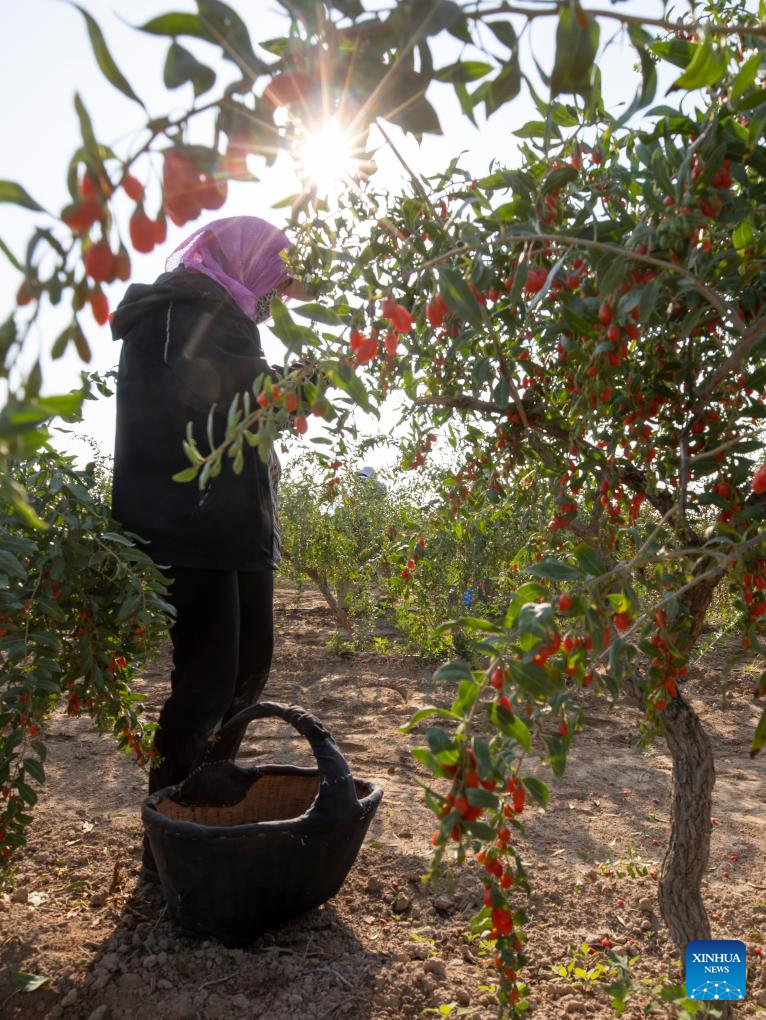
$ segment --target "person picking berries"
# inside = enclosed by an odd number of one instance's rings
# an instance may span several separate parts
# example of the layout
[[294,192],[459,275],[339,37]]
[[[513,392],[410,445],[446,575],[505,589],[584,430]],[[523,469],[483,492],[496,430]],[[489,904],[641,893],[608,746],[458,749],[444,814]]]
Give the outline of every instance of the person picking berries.
[[[114,519],[146,541],[149,555],[168,572],[175,619],[170,631],[173,653],[170,693],[160,713],[154,744],[159,761],[149,770],[149,793],[184,780],[197,759],[222,760],[235,757],[245,728],[215,744],[214,733],[234,714],[257,701],[268,679],[273,649],[273,574],[278,558],[273,481],[277,474],[247,445],[243,471],[237,475],[227,464],[205,489],[171,480],[173,475],[189,466],[181,446],[189,422],[197,439],[205,442],[210,408],[214,443],[224,439],[227,411],[234,396],[251,390],[257,376],[277,376],[264,359],[257,326],[269,317],[272,299],[287,296],[307,297],[290,277],[281,253],[291,245],[285,234],[258,217],[240,216],[216,220],[196,231],[169,256],[165,272],[151,285],[130,285],[112,320],[113,338],[123,340],[117,379],[117,411],[112,507]],[[148,846],[144,844],[143,877],[155,881],[158,875]]]

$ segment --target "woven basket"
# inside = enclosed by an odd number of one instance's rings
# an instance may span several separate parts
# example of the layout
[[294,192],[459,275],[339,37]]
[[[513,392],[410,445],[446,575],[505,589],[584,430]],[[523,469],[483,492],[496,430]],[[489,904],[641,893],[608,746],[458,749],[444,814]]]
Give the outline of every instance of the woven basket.
[[293,725],[310,743],[317,760],[317,769],[283,765],[267,765],[243,768],[230,761],[202,764],[181,784],[162,789],[145,799],[141,814],[171,916],[187,930],[215,937],[228,946],[242,945],[268,930],[328,900],[339,891],[355,859],[382,796],[380,786],[351,776],[345,759],[327,730],[309,713],[298,707],[261,702],[237,714],[221,729],[219,736],[257,718],[278,717]]

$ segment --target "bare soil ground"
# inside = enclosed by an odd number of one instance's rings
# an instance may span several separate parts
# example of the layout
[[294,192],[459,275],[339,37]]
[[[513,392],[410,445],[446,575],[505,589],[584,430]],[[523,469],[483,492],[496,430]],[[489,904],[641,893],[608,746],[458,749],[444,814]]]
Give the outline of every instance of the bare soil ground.
[[[464,870],[451,888],[434,889],[420,882],[429,854],[433,824],[415,780],[426,776],[407,751],[413,740],[396,729],[423,704],[449,702],[451,689],[432,680],[433,664],[404,655],[341,657],[326,646],[333,625],[320,595],[279,590],[277,651],[267,697],[308,707],[332,730],[357,775],[381,783],[385,796],[349,879],[334,901],[241,950],[187,936],[166,920],[161,893],[138,879],[144,774],[106,739],[89,732],[85,721],[57,717],[50,723],[48,779],[14,891],[0,898],[0,1015],[15,1020],[86,1020],[220,1018],[396,1020],[423,1016],[451,1003],[453,1014],[484,1020],[496,1015],[489,970],[480,945],[466,934],[484,891],[475,867]],[[597,702],[574,746],[565,780],[554,783],[548,812],[531,810],[521,848],[535,890],[527,906],[532,1015],[546,1020],[575,1015],[596,1020],[613,1016],[601,981],[560,976],[584,941],[598,945],[604,936],[635,958],[634,973],[652,983],[679,972],[656,905],[656,875],[668,831],[670,762],[662,740],[641,752],[636,747],[638,715],[629,705]],[[731,677],[731,697],[721,699],[723,651],[718,649],[692,672],[687,690],[713,738],[718,768],[712,853],[705,894],[715,937],[743,939],[748,947],[748,993],[734,1015],[747,1018],[766,1011],[766,970],[752,950],[766,934],[766,885],[763,864],[766,811],[762,805],[766,760],[747,756],[758,707],[752,702],[752,673],[742,670]],[[283,724],[269,721],[252,726],[243,749],[243,761],[311,763],[309,747]],[[165,694],[169,661],[164,655],[147,670],[139,685],[156,712]],[[50,981],[34,992],[15,990],[9,977],[18,970],[44,975]],[[605,959],[601,948],[579,960],[587,971]],[[638,999],[622,1014],[629,1020],[645,1015]]]

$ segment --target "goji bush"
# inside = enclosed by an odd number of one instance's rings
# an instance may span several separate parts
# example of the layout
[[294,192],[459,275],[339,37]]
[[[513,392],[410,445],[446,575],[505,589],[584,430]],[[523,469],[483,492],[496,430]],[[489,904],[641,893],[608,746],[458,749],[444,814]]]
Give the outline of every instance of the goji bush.
[[302,585],[308,581],[320,590],[334,615],[341,643],[357,647],[368,645],[376,619],[384,611],[390,546],[395,535],[399,507],[379,482],[359,476],[353,464],[343,467],[339,461],[309,455],[290,462],[280,483],[279,516],[282,545],[282,575]]
[[[704,0],[686,19],[625,14],[617,6],[594,14],[575,0],[525,6],[403,0],[375,15],[361,2],[284,2],[292,24],[283,38],[264,41],[271,64],[256,56],[243,20],[220,0],[198,0],[196,14],[167,13],[142,28],[171,38],[165,79],[202,95],[218,84],[215,70],[185,57],[176,37],[190,34],[218,48],[243,79],[177,116],[147,119],[148,142],[120,154],[98,142],[78,96],[83,142],[69,169],[72,204],[51,227],[39,228],[24,263],[20,307],[0,331],[6,367],[20,352],[43,299],[72,298],[73,324],[55,341],[54,354],[73,342],[88,354],[77,316],[87,300],[98,320],[107,313],[98,286],[129,273],[116,193],[136,204],[127,230],[134,249],[145,250],[161,236],[164,215],[181,224],[221,202],[227,176],[249,177],[244,157],[291,146],[327,108],[362,131],[381,114],[417,136],[441,127],[425,90],[434,82],[453,89],[466,119],[492,115],[526,86],[539,118],[521,127],[518,166],[497,162],[478,179],[460,169],[460,159],[424,182],[412,169],[410,193],[394,196],[360,180],[333,210],[309,187],[291,202],[299,248],[292,267],[315,287],[318,300],[292,311],[274,303],[274,330],[300,364],[278,391],[262,380],[231,405],[226,441],[210,450],[201,436],[186,438],[190,467],[179,478],[205,484],[231,454],[235,470],[249,442],[265,457],[279,427],[305,434],[309,413],[327,420],[341,454],[356,408],[374,412],[393,391],[416,435],[404,452],[404,467],[427,464],[435,437],[449,425],[464,462],[443,495],[454,519],[480,517],[498,500],[523,508],[532,500],[545,523],[529,531],[522,582],[500,607],[461,620],[478,660],[452,662],[438,674],[458,684],[454,703],[421,712],[410,725],[435,717],[417,754],[439,781],[428,796],[440,823],[434,838],[437,863],[453,843],[460,860],[471,852],[486,872],[486,901],[474,924],[495,946],[500,1000],[508,1013],[525,1010],[523,906],[515,894],[529,885],[514,841],[531,797],[544,805],[548,789],[528,764],[534,755],[558,775],[592,697],[630,692],[644,708],[644,728],[664,732],[675,763],[671,837],[660,880],[660,904],[677,946],[710,933],[699,886],[707,863],[713,764],[705,729],[682,695],[688,663],[716,592],[727,585],[735,599],[743,642],[759,653],[766,608],[766,556],[760,523],[766,479],[758,464],[764,388],[763,230],[764,18],[742,0]],[[601,26],[615,21],[626,29],[641,71],[635,101],[615,113],[601,95],[598,63]],[[557,20],[554,66],[531,81],[521,57],[521,32],[532,18]],[[115,88],[137,98],[110,55],[98,25],[88,17],[88,31],[101,68]],[[446,32],[468,49],[451,63],[435,69],[432,37]],[[216,114],[211,146],[191,145],[188,123],[201,112]],[[36,400],[42,375],[36,364],[18,391],[21,401]],[[22,187],[3,181],[0,197],[40,210]],[[654,107],[659,68],[673,79],[665,102]],[[161,193],[140,190],[161,162]],[[753,753],[766,742],[765,716],[755,731]],[[8,419],[2,436],[17,443],[21,428]],[[21,507],[24,489],[5,485],[8,498]]]
[[150,726],[141,722],[141,700],[130,684],[135,672],[155,648],[169,621],[163,576],[137,543],[110,520],[104,482],[95,462],[81,469],[50,447],[39,455],[13,465],[13,480],[24,487],[30,507],[43,526],[35,528],[12,505],[4,504],[0,530],[0,654],[3,664],[0,679],[0,883],[10,875],[15,855],[22,846],[45,775],[46,741],[51,714],[62,711],[68,716],[89,718],[97,732],[112,733],[118,746],[144,763],[150,754]]

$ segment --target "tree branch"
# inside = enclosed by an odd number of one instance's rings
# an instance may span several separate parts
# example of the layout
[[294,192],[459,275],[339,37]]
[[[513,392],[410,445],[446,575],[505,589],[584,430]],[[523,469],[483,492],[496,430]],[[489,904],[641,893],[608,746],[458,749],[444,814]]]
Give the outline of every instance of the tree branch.
[[[649,26],[673,33],[678,31],[698,33],[706,32],[718,36],[736,36],[749,35],[760,38],[766,38],[766,28],[755,26],[718,24],[698,21],[684,22],[669,21],[663,18],[650,18],[639,15],[626,14],[613,10],[593,8],[582,8],[583,13],[588,17],[612,19],[627,25]],[[503,3],[498,6],[466,13],[466,17],[477,20],[498,14],[517,14],[525,17],[530,21],[536,18],[558,16],[560,4],[556,4],[546,7],[528,8],[509,3]]]
[[[693,273],[684,266],[608,243],[570,235],[529,232],[521,233],[514,233],[503,238],[507,244],[520,241],[560,244],[571,247],[578,247],[599,251],[632,261],[637,261],[684,277],[706,300],[721,316],[730,318],[735,329],[741,334],[746,335],[745,326],[738,314],[731,309],[720,294],[697,279]],[[475,245],[463,244],[424,263],[420,268],[420,273],[452,258],[477,249]]]

